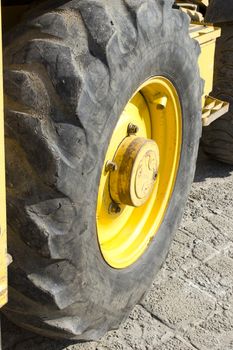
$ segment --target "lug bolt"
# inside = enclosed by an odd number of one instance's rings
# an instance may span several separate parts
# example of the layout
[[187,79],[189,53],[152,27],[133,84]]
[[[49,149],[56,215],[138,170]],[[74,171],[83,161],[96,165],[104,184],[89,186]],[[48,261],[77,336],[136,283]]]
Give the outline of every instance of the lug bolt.
[[117,170],[117,164],[111,161],[107,161],[105,168],[106,172],[112,172]]
[[116,203],[112,202],[109,207],[109,213],[112,213],[117,214],[121,212],[121,210],[120,206]]
[[138,126],[131,123],[128,125],[128,127],[127,131],[128,135],[132,135],[136,134],[139,130]]
[[153,101],[153,103],[157,105],[157,109],[162,110],[164,110],[167,106],[168,100],[167,96],[159,94],[156,96],[155,97]]

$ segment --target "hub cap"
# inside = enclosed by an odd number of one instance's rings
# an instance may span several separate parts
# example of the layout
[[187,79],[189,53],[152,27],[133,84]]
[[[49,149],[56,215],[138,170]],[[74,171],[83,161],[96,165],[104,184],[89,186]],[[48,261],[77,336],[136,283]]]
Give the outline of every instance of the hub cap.
[[159,152],[158,147],[155,141],[133,136],[125,138],[115,155],[114,160],[116,167],[115,171],[112,171],[110,175],[110,194],[114,202],[135,207],[140,207],[146,202],[152,192],[158,171],[159,163]]
[[136,262],[145,251],[158,230],[164,218],[175,184],[179,163],[182,139],[182,116],[179,98],[174,85],[167,79],[163,77],[156,77],[150,79],[143,84],[129,101],[120,117],[112,136],[106,155],[99,186],[96,218],[98,238],[101,252],[106,262],[114,268],[125,268]]

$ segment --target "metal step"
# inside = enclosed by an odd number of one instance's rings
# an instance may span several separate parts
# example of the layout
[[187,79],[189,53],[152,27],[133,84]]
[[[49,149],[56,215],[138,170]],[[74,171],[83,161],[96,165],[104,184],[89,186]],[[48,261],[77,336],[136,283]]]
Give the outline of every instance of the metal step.
[[210,124],[223,115],[229,111],[229,103],[217,99],[210,96],[207,96],[205,100],[205,104],[202,111],[202,123],[203,127],[209,126]]

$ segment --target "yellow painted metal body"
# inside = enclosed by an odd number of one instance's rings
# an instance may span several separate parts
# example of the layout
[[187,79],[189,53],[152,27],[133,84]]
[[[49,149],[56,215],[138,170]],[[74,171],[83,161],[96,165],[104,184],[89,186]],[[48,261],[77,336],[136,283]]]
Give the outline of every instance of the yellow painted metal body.
[[202,121],[203,127],[210,125],[213,121],[225,114],[229,109],[229,102],[220,101],[209,96],[213,88],[214,71],[215,59],[215,53],[216,41],[221,35],[221,29],[215,27],[211,25],[205,25],[198,23],[192,23],[190,26],[190,36],[199,42],[201,49],[201,53],[199,59],[200,74],[205,83],[204,86],[204,90],[202,98]]
[[199,0],[199,2],[203,4],[207,7],[209,6],[209,0]]
[[[120,117],[111,139],[107,152],[100,182],[99,189],[97,211],[97,227],[99,243],[103,256],[109,265],[115,268],[125,268],[134,263],[146,250],[151,240],[157,232],[162,222],[173,191],[179,163],[182,138],[182,114],[178,95],[172,83],[164,77],[151,78],[141,86],[128,103]],[[114,161],[119,150],[129,137],[127,130],[130,123],[137,125],[139,130],[135,138],[140,138],[156,143],[155,148],[148,145],[149,152],[155,155],[155,162],[152,167],[156,172],[157,176],[153,187],[149,191],[150,196],[146,202],[135,208],[132,203],[125,204],[124,199],[118,201],[120,211],[113,213],[108,210],[112,203],[111,192],[110,174],[106,169],[105,164],[109,161]],[[137,185],[134,178],[135,172],[128,172],[127,166],[120,171],[131,177],[131,184],[133,181],[137,192]],[[133,148],[130,156],[134,158],[133,164],[138,164],[136,158]],[[151,185],[150,172],[146,172]],[[136,172],[141,169],[136,165]],[[140,183],[138,188],[142,188]],[[146,159],[142,156],[143,161]]]
[[201,49],[201,53],[199,58],[199,62],[200,72],[202,78],[205,82],[203,98],[203,106],[205,101],[205,97],[209,95],[212,90],[213,86],[214,66],[216,39],[221,36],[221,29],[211,26],[206,26],[198,24],[190,24],[190,36],[199,42]]
[[[6,205],[5,184],[5,167],[4,144],[4,135],[3,100],[3,88],[2,65],[2,50],[1,48],[0,57],[0,308],[7,302],[7,259],[6,236]],[[1,11],[0,13],[0,22],[1,20]],[[1,21],[0,23],[0,32],[1,30]]]

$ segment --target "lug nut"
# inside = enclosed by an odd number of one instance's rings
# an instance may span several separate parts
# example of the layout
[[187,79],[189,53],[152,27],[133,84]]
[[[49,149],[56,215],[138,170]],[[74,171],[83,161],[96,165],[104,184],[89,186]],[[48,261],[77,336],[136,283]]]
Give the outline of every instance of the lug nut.
[[117,214],[121,212],[121,207],[116,203],[112,202],[109,207],[109,213],[112,213]]
[[106,172],[112,172],[117,170],[117,164],[111,161],[107,161],[105,168]]
[[138,126],[131,123],[128,125],[128,127],[127,131],[128,135],[132,135],[137,133],[139,130]]

